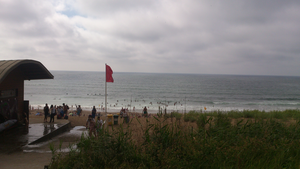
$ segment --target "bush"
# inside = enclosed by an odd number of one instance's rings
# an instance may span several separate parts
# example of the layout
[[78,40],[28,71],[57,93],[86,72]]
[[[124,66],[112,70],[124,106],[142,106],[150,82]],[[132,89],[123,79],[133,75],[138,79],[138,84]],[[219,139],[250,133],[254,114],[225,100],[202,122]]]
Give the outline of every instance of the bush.
[[187,122],[189,121],[189,116],[187,116],[186,112],[184,115],[184,121]]
[[174,112],[172,112],[173,117],[177,118],[176,119],[176,120],[180,120],[182,116],[182,113]]
[[198,117],[197,122],[198,128],[204,128],[208,121],[207,122],[207,118],[206,114],[200,114]]
[[[150,123],[147,119],[147,125],[142,136],[143,142],[137,145],[133,140],[130,126],[125,130],[121,125],[114,133],[107,130],[102,130],[98,139],[82,136],[77,145],[77,149],[65,154],[57,153],[52,147],[53,155],[53,160],[49,168],[137,168],[299,168],[300,162],[300,122],[294,123],[288,125],[270,117],[266,119],[241,119],[237,121],[236,125],[232,125],[228,114],[220,112],[214,112],[214,116],[207,119],[208,114],[204,113],[199,113],[195,116],[187,113],[185,117],[197,118],[197,124],[199,129],[184,128],[175,123],[168,123],[162,118],[155,118],[156,122]],[[260,116],[265,116],[263,112],[256,111],[244,113],[256,118]],[[294,116],[295,114],[289,113]]]

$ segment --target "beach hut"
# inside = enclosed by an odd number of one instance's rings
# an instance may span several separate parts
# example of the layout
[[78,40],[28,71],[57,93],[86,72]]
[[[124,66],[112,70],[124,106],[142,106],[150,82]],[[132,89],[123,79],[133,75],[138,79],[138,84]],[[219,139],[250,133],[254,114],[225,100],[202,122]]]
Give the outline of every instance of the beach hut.
[[29,101],[24,101],[24,80],[47,79],[53,79],[54,77],[45,67],[42,63],[34,60],[1,60],[0,63],[0,124],[8,121],[9,120],[13,120],[23,124],[24,118],[23,112],[27,113],[27,117],[28,119],[29,107]]

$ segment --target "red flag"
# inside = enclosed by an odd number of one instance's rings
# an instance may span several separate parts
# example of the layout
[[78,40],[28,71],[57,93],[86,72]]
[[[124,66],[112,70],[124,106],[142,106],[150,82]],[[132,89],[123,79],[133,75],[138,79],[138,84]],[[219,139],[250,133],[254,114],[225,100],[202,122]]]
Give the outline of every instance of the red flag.
[[112,76],[113,72],[110,66],[106,65],[106,82],[114,82],[114,80]]

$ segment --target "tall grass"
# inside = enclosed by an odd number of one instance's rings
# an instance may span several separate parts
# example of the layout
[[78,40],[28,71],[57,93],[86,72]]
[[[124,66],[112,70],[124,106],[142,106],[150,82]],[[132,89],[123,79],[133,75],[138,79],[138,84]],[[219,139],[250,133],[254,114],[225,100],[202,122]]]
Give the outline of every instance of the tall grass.
[[[276,111],[268,113],[257,111],[230,112],[226,113],[215,111],[217,112],[204,113],[190,112],[184,115],[183,120],[187,117],[195,117],[198,128],[194,129],[183,123],[177,120],[170,122],[168,118],[160,117],[153,117],[152,121],[146,119],[146,123],[139,122],[144,119],[134,119],[139,123],[143,133],[141,136],[143,140],[139,145],[133,137],[133,130],[130,124],[127,127],[123,126],[118,127],[111,131],[107,129],[100,131],[98,139],[82,136],[80,140],[77,144],[78,150],[74,150],[69,153],[60,155],[54,152],[50,168],[300,168],[300,121],[297,119],[299,111],[286,111],[280,112]],[[290,118],[296,119],[297,121],[288,125],[283,121]],[[231,123],[234,119],[237,123]],[[171,116],[177,117],[173,113]]]
[[221,113],[226,115],[230,118],[238,119],[239,118],[253,118],[262,119],[273,118],[277,119],[286,120],[291,119],[300,120],[300,110],[296,109],[295,110],[273,111],[268,112],[256,110],[243,110],[241,111],[235,110],[223,112],[218,110],[217,111],[205,112],[190,111],[184,115],[185,119],[185,121],[191,121],[191,119],[197,119],[199,115],[204,114],[207,116],[215,117],[219,115]]

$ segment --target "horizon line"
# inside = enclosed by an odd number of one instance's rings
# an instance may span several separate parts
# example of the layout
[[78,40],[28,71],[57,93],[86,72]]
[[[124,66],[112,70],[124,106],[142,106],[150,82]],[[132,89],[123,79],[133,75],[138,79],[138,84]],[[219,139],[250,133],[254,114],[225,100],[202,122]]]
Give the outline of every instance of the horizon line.
[[[300,77],[300,76],[292,75],[271,75],[263,74],[265,75],[251,74],[210,74],[204,73],[206,74],[196,73],[182,73],[174,72],[176,73],[159,72],[113,72],[116,73],[133,73],[150,74],[176,74],[181,75],[179,74],[184,75],[222,75],[227,76],[225,75],[232,76],[268,76],[285,77]],[[81,71],[77,70],[50,70],[48,71],[53,71],[70,72],[100,72],[104,73],[106,71],[91,71],[79,70]]]

